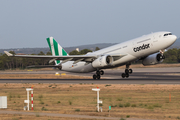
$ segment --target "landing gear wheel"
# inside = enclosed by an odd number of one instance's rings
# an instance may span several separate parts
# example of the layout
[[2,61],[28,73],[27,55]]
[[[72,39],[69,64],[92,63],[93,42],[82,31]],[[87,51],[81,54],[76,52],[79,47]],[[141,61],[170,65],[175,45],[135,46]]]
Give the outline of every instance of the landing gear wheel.
[[97,79],[97,75],[94,74],[93,77],[94,80]]
[[102,69],[100,72],[100,75],[104,75],[104,71]]
[[126,77],[126,74],[124,73],[123,72],[121,76],[123,77],[121,78],[124,78]]
[[95,74],[100,75],[100,71],[99,70],[95,72],[97,73]]
[[129,69],[125,69],[125,73],[128,74],[129,74]]
[[126,74],[126,78],[130,77],[129,76],[129,74]]
[[100,79],[102,77],[99,75],[97,75],[97,79]]
[[122,73],[121,77],[122,75],[122,78],[126,78],[124,77],[128,78],[129,77],[129,73],[130,74],[134,71],[131,69],[129,69],[129,66],[132,64],[130,63],[126,64],[126,66],[125,73]]
[[104,71],[102,70],[98,70],[97,69],[96,74],[93,75],[93,79],[101,79],[101,75],[105,74],[104,73]]
[[133,71],[132,69],[129,69],[129,72],[130,74],[134,72]]

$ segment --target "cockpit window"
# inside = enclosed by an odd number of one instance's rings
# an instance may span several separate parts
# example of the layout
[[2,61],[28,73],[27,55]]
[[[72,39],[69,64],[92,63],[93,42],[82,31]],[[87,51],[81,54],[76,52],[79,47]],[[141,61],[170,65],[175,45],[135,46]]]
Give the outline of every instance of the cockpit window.
[[166,33],[168,34],[164,34],[164,36],[172,35],[172,33]]

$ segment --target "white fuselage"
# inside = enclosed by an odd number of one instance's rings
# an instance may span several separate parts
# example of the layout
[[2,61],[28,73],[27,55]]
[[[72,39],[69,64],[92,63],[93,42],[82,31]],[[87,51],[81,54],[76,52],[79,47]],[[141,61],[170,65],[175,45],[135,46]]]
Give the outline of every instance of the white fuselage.
[[[127,54],[127,55],[118,60],[114,61],[111,66],[100,68],[99,69],[113,68],[116,67],[124,65],[130,62],[134,61],[143,57],[147,56],[165,49],[172,45],[176,40],[178,38],[174,35],[170,35],[164,36],[164,34],[169,33],[171,32],[157,32],[151,34],[145,35],[141,37],[134,39],[118,44],[102,49],[101,50],[86,54],[89,55],[95,55],[99,56],[103,55],[120,54]],[[93,67],[91,63],[87,64],[86,62],[78,62],[77,64],[73,64],[74,62],[75,61],[70,61],[63,64],[62,65],[62,69],[60,69],[64,71],[75,72],[90,72],[95,71],[98,69]]]

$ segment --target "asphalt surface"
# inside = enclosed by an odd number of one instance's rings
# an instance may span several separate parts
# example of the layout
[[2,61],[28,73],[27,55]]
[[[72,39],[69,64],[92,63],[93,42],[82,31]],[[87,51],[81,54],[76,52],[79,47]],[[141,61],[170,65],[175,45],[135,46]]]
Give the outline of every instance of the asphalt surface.
[[[105,74],[102,76],[100,80],[86,79],[0,79],[0,83],[51,83],[70,84],[80,84],[78,83],[95,84],[180,84],[180,67],[173,67],[171,68],[134,68],[133,71],[134,71],[130,76],[129,78],[121,78],[121,74],[124,70],[125,69],[120,69],[104,70]],[[53,70],[51,71],[33,71],[13,72],[1,72],[0,74],[54,74],[57,72],[61,73],[65,73],[68,75],[86,76],[90,76],[90,77],[95,73],[70,73],[61,71]]]

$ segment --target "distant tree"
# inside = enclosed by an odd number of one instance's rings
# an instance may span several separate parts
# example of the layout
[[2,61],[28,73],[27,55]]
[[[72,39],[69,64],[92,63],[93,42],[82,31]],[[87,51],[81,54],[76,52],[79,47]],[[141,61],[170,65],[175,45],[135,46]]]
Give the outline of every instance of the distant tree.
[[40,53],[37,55],[45,55],[41,50]]
[[13,51],[9,51],[9,53],[13,54],[17,54]]
[[87,52],[91,52],[93,51],[88,49],[84,49],[79,52],[76,50],[71,51],[69,54],[70,55],[83,55],[89,53]]
[[80,54],[83,55],[89,53],[87,52],[91,52],[93,51],[88,49],[84,49],[80,51]]
[[49,51],[45,54],[47,55],[51,55],[53,54]]
[[[8,62],[10,69],[14,69],[15,68],[15,64],[16,58],[12,57],[8,57],[9,61],[9,64]],[[16,53],[14,51],[10,51],[8,52],[15,55]]]
[[180,49],[178,49],[177,56],[178,61],[180,64]]
[[[6,63],[4,62],[6,62],[5,58],[5,54],[2,54],[1,52],[0,57],[0,70],[4,70],[6,67]],[[7,56],[6,55],[6,57],[7,57]]]
[[80,53],[76,50],[74,50],[70,52],[69,55],[80,55]]
[[164,53],[165,57],[165,58],[164,62],[167,63],[177,63],[178,61],[178,52],[179,50],[175,48],[171,49],[168,50],[168,51]]
[[96,47],[95,50],[96,51],[100,50],[100,48],[98,47]]

